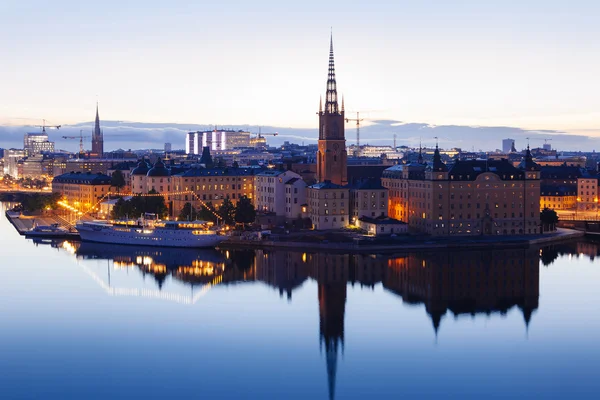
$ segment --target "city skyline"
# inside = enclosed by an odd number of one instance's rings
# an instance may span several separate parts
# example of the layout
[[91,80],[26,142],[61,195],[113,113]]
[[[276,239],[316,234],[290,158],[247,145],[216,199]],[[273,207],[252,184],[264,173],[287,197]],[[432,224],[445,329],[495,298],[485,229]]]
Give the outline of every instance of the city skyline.
[[[437,4],[434,8],[402,2],[391,6],[375,3],[348,8],[345,3],[332,2],[315,16],[315,2],[289,6],[261,0],[251,11],[238,2],[198,6],[183,0],[169,6],[140,8],[135,1],[115,8],[114,2],[73,8],[68,0],[51,6],[26,7],[13,1],[0,6],[3,16],[0,45],[8,56],[0,71],[7,100],[0,107],[0,125],[25,125],[44,119],[66,125],[88,120],[95,101],[99,98],[105,119],[149,122],[287,126],[300,129],[313,127],[322,84],[326,41],[332,24],[338,62],[346,67],[337,76],[344,90],[347,112],[362,111],[367,119],[385,119],[441,125],[510,126],[536,130],[549,129],[594,136],[600,132],[600,101],[594,94],[600,89],[593,73],[600,64],[597,48],[598,29],[592,24],[597,5],[582,1],[571,5],[533,1],[526,5],[505,1],[502,6],[465,2],[460,5]],[[63,18],[86,21],[73,36]],[[21,33],[17,38],[10,34],[18,25]]]

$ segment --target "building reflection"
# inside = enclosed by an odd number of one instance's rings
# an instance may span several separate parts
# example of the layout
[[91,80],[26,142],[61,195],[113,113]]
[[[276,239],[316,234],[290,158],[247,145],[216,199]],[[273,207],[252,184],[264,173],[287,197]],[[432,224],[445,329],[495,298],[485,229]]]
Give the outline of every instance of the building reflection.
[[[260,282],[273,288],[290,301],[294,292],[309,279],[317,283],[320,347],[325,359],[328,381],[329,398],[334,398],[336,377],[339,357],[344,348],[344,324],[348,284],[370,287],[381,285],[387,291],[394,294],[406,304],[423,305],[437,337],[447,316],[506,314],[513,309],[520,310],[524,320],[524,329],[528,329],[538,305],[539,293],[539,265],[549,265],[561,255],[588,257],[593,260],[600,250],[600,242],[581,241],[538,248],[527,248],[499,250],[442,251],[400,254],[394,256],[333,254],[263,250],[249,251],[227,251],[153,248],[64,242],[60,247],[84,259],[112,259],[113,269],[136,268],[145,276],[153,276],[160,292],[168,277],[195,288],[202,287],[199,293],[217,285],[234,285],[241,282]],[[192,304],[200,297],[198,293],[182,303]]]

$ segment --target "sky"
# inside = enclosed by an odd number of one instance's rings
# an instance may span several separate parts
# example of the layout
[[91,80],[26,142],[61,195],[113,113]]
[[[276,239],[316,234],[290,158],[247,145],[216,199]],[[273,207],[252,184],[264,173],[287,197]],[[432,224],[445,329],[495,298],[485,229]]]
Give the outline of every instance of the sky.
[[63,125],[93,120],[97,100],[102,119],[114,121],[167,122],[184,124],[263,125],[315,129],[319,98],[325,91],[330,33],[333,29],[338,91],[344,95],[347,112],[359,111],[368,120],[390,119],[405,122],[475,126],[508,126],[536,130],[548,129],[600,137],[600,2],[577,0],[432,1],[374,0],[359,3],[346,1],[205,1],[105,0],[100,2],[20,0],[1,0],[0,9],[0,125],[38,124],[43,119]]

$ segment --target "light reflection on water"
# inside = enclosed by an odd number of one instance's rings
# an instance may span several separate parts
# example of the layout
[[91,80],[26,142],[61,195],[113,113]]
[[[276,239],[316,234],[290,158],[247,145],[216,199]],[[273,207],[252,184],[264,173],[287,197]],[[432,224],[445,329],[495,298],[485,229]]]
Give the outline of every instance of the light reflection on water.
[[0,284],[0,312],[3,328],[0,332],[0,391],[11,397],[99,398],[200,396],[210,398],[346,398],[449,397],[464,398],[499,397],[591,397],[599,387],[593,371],[600,354],[596,341],[600,331],[597,283],[600,275],[593,261],[600,249],[595,242],[583,241],[540,248],[482,251],[402,253],[394,256],[325,254],[309,252],[196,250],[138,247],[71,242],[34,243],[18,236],[2,215],[0,230],[6,243],[0,251],[4,278]]

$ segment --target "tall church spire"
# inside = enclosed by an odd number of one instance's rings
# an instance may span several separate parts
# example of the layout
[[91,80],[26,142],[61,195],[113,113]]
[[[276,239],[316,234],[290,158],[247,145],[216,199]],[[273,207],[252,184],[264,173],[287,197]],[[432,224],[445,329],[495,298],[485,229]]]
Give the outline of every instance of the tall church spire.
[[92,145],[91,156],[97,158],[103,158],[103,133],[100,127],[99,110],[98,105],[98,101],[97,103],[95,121],[94,130],[92,133]]
[[98,103],[97,101],[96,114],[95,121],[95,125],[94,134],[96,134],[96,135],[100,133],[100,127],[99,110]]
[[329,181],[334,184],[343,186],[348,183],[347,176],[347,157],[344,126],[345,122],[343,104],[341,111],[338,106],[338,98],[335,74],[333,48],[333,41],[331,36],[330,43],[330,50],[328,75],[326,97],[324,107],[319,113],[319,137],[317,159],[317,182],[322,182]]
[[338,108],[337,87],[335,73],[334,57],[333,44],[333,39],[331,34],[330,43],[329,66],[328,71],[328,75],[326,96],[325,113],[328,114],[338,114]]

